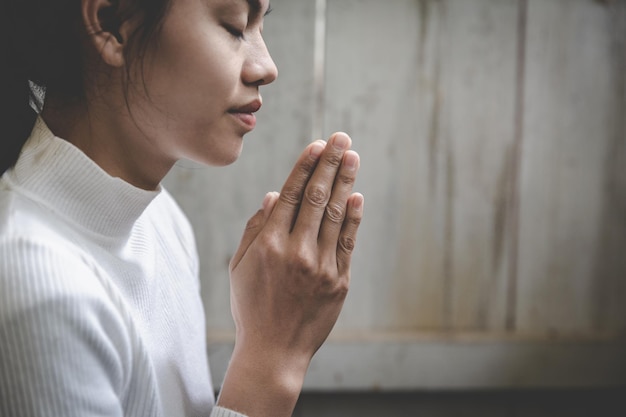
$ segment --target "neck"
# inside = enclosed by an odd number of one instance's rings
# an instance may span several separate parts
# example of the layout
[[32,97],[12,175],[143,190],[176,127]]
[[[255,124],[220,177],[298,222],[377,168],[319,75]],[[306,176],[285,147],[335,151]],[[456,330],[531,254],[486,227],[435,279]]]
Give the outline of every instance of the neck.
[[163,178],[174,164],[176,160],[164,160],[157,152],[157,147],[137,126],[124,103],[108,104],[101,100],[90,100],[88,105],[84,101],[68,102],[59,98],[54,92],[46,93],[45,104],[41,115],[53,134],[68,141],[78,148],[110,175],[114,177],[118,177],[135,186],[147,190],[155,190]]

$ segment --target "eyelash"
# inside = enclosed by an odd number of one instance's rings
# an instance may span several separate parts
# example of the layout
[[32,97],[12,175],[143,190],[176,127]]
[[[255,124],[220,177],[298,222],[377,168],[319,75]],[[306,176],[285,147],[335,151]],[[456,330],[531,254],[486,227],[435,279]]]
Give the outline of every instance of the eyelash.
[[239,40],[243,40],[244,38],[244,32],[230,25],[224,25],[225,29],[235,38]]

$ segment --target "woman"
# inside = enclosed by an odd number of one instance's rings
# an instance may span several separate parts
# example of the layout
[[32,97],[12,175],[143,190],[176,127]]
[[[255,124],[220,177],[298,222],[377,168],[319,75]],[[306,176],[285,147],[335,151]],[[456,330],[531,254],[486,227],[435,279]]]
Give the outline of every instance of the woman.
[[[260,210],[250,219],[231,264],[231,308],[236,327],[236,345],[215,407],[206,355],[204,320],[198,285],[198,263],[193,236],[187,220],[160,182],[176,161],[185,158],[213,165],[226,165],[238,159],[245,134],[255,127],[255,113],[261,106],[260,86],[273,82],[278,73],[262,38],[263,20],[270,7],[268,0],[26,0],[4,3],[1,24],[3,48],[2,110],[3,128],[0,191],[0,416],[291,416],[310,361],[334,325],[346,295],[350,272],[350,259],[362,213],[363,197],[351,191],[359,164],[358,154],[350,150],[350,138],[341,132],[306,147],[280,193],[267,193]],[[30,89],[45,88],[45,100],[39,104]]]

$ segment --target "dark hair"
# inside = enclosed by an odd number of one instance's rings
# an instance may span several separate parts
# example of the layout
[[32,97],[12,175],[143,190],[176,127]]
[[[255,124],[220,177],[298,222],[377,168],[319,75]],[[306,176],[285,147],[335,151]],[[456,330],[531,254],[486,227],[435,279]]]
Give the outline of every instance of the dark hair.
[[[81,38],[86,34],[82,22],[80,0],[14,0],[5,2],[0,17],[0,118],[0,175],[15,164],[20,152],[34,125],[38,112],[42,110],[43,102],[41,92],[53,90],[67,100],[84,100],[85,65]],[[167,11],[170,0],[120,0],[111,0],[111,7],[103,10],[100,15],[103,29],[120,39],[117,30],[123,22],[139,16],[137,26],[129,38],[122,40],[126,45],[127,78],[131,77],[129,69],[136,57],[142,58],[152,39],[158,34]]]

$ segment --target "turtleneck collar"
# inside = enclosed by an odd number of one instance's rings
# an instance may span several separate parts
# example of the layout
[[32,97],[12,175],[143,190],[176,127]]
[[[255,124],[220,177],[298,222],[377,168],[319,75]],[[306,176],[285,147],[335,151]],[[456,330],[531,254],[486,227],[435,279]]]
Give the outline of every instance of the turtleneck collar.
[[150,203],[161,191],[160,187],[155,191],[147,191],[136,187],[119,178],[110,176],[79,149],[67,141],[57,137],[51,132],[41,117],[38,117],[30,137],[24,146],[17,163],[7,174],[10,182],[30,198],[44,204],[64,218],[90,231],[102,236],[119,239],[129,236],[136,221]]

